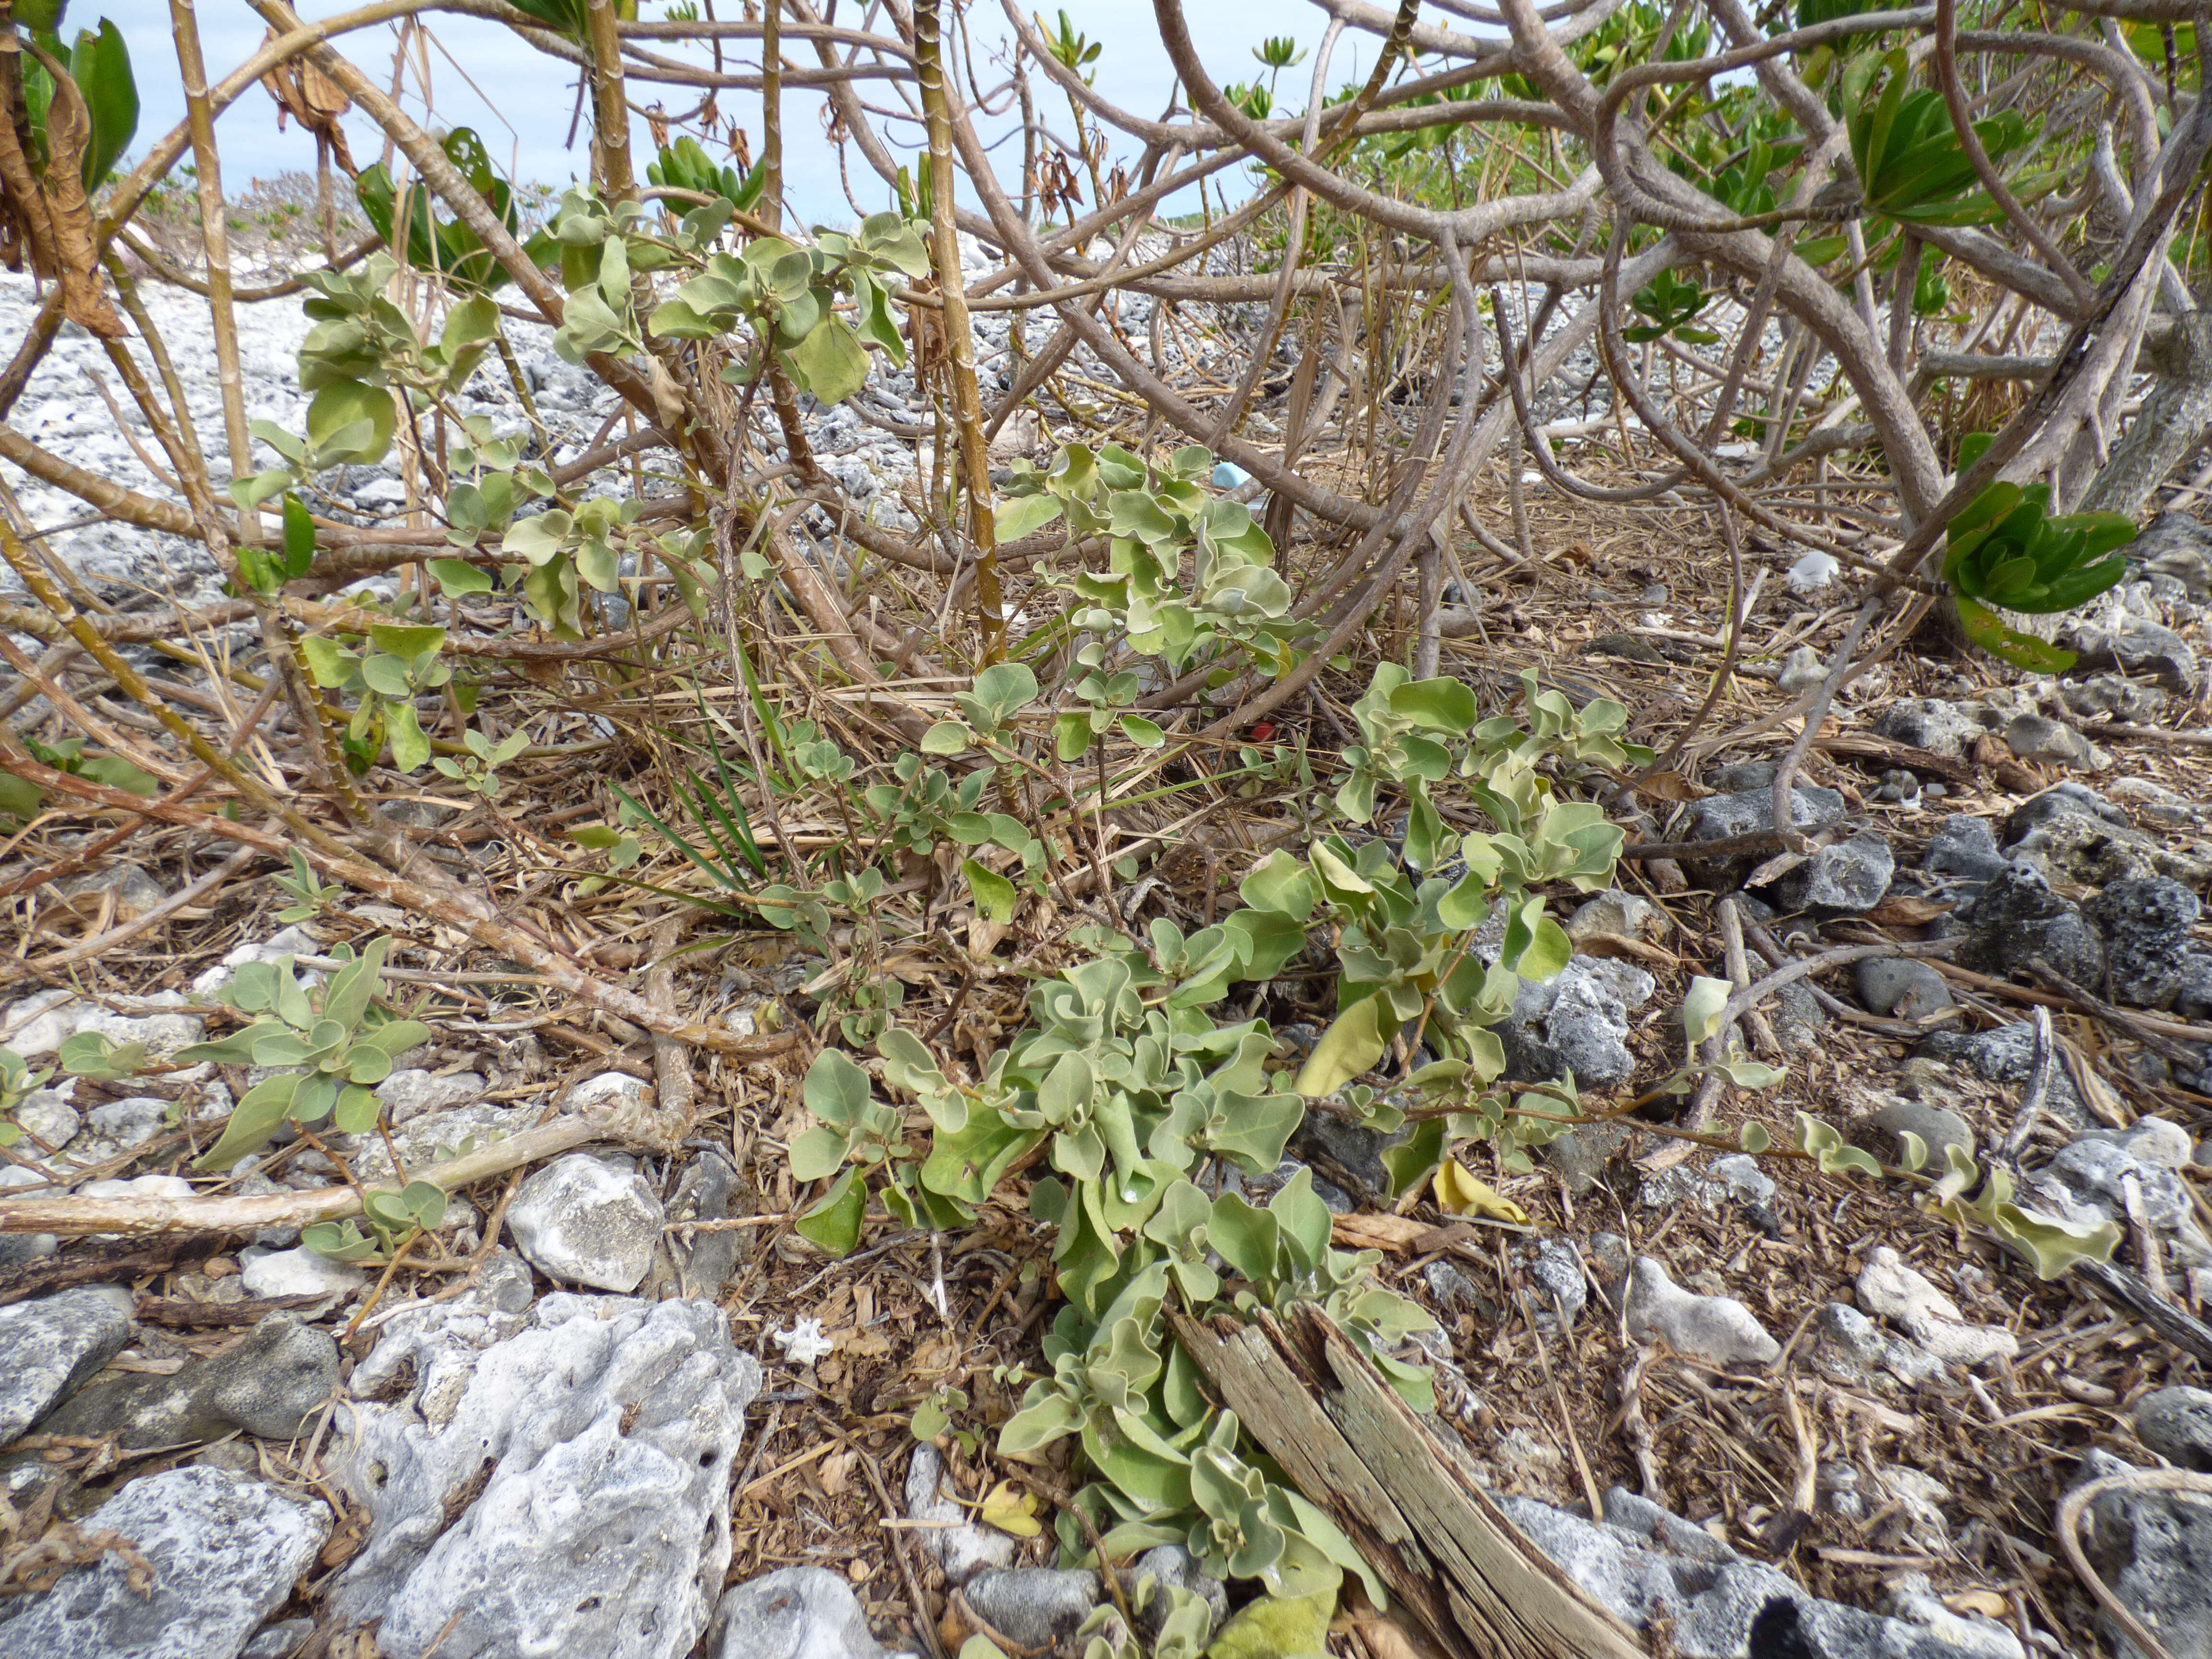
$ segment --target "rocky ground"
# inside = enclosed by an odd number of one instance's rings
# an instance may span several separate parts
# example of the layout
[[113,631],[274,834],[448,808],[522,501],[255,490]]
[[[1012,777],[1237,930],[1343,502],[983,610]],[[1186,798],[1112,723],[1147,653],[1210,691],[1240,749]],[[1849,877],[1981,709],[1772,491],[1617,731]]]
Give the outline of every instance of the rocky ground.
[[[2211,1281],[2212,1080],[2212,742],[2199,735],[2212,532],[2179,515],[2152,527],[2134,580],[2069,623],[2076,670],[2038,681],[1907,646],[1846,690],[1794,790],[1811,856],[1682,853],[1623,864],[1623,888],[1562,908],[1579,954],[1507,1029],[1516,1077],[1575,1077],[1587,1102],[1626,1106],[1680,1063],[1679,994],[1692,972],[1754,979],[1795,957],[1880,939],[1924,947],[1789,982],[1745,1020],[1751,1050],[1789,1067],[1777,1090],[1729,1098],[1701,1128],[1726,1141],[1754,1119],[1785,1144],[1801,1109],[1893,1164],[1906,1135],[2017,1169],[2022,1200],[2056,1217],[2119,1225],[2122,1284],[2050,1279],[1929,1209],[1920,1189],[1680,1139],[1661,1100],[1542,1146],[1533,1173],[1486,1170],[1528,1225],[1390,1203],[1376,1136],[1313,1115],[1278,1177],[1311,1170],[1346,1241],[1386,1249],[1385,1276],[1439,1320],[1418,1354],[1440,1377],[1438,1422],[1533,1540],[1652,1646],[1691,1659],[2026,1659],[2031,1652],[2212,1656],[2212,1501],[2167,1475],[2212,1470],[2212,1331],[2195,1321]],[[574,1654],[823,1659],[957,1649],[977,1631],[1024,1655],[1064,1644],[1103,1594],[1095,1574],[1055,1568],[1053,1540],[980,1523],[975,1507],[1009,1473],[990,1449],[1052,1310],[1040,1224],[1007,1207],[955,1243],[886,1228],[838,1261],[793,1236],[783,1144],[805,1125],[793,1067],[709,1068],[698,1136],[663,1158],[574,1150],[453,1202],[425,1256],[377,1278],[306,1249],[289,1228],[222,1238],[0,1239],[0,1655],[216,1656]],[[453,939],[398,910],[354,903],[287,928],[265,882],[229,890],[82,988],[16,988],[0,1039],[35,1066],[86,1030],[167,1056],[222,1029],[216,996],[242,964],[391,936],[435,1033],[379,1087],[391,1135],[284,1141],[213,1185],[188,1164],[250,1078],[216,1065],[41,1090],[21,1108],[0,1184],[83,1194],[312,1192],[653,1092],[651,1052],[534,989],[470,983]],[[1450,641],[1446,665],[1501,699],[1530,665],[1579,696],[1617,696],[1646,729],[1686,714],[1718,660],[1726,574],[1702,514],[1668,504],[1601,514],[1541,499],[1533,507],[1536,563],[1489,585],[1480,636]],[[1839,588],[1771,553],[1746,622],[1746,669],[1711,723],[1735,732],[1821,676],[1846,614]],[[1707,843],[1771,823],[1776,763],[1791,733],[1779,726],[1700,755],[1615,811],[1645,842]],[[18,425],[81,464],[164,494],[100,400],[93,342],[65,338],[16,409]],[[781,937],[700,957],[684,969],[684,1003],[734,1024],[810,1021],[826,963]],[[118,605],[212,596],[213,574],[186,544],[106,524],[59,532],[44,548]],[[145,910],[196,872],[160,842],[14,916],[26,950]],[[896,520],[911,449],[844,409],[816,422],[827,466]],[[610,412],[590,381],[524,330],[519,354],[566,454],[582,452]],[[252,413],[295,427],[295,304],[247,311]],[[220,432],[211,351],[189,298],[155,300],[203,432]],[[975,992],[909,968],[909,994],[988,1043],[1021,981]],[[1291,1066],[1326,1018],[1326,987],[1286,978],[1261,1000]],[[384,469],[348,477],[343,505],[366,522],[404,511],[404,489]],[[571,936],[611,971],[642,963],[642,938],[581,917]],[[1178,1547],[1132,1568],[1228,1601]],[[1393,1630],[1346,1613],[1335,1646],[1382,1659]],[[76,503],[10,476],[39,526],[70,523]],[[919,418],[896,375],[869,394],[884,422]],[[495,374],[471,387],[481,412],[517,419]],[[595,798],[603,781],[580,765],[543,786]],[[0,329],[22,325],[27,289],[5,283]],[[1202,371],[1205,341],[1161,348]]]

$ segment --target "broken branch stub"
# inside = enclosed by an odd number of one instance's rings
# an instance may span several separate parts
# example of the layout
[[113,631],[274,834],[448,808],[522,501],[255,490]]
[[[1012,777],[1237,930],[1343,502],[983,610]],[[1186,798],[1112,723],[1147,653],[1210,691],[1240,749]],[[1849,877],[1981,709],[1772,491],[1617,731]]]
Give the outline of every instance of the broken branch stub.
[[[212,1234],[250,1232],[270,1226],[297,1227],[359,1215],[364,1194],[359,1186],[335,1186],[310,1191],[244,1195],[226,1194],[180,1199],[67,1196],[0,1200],[0,1234],[29,1232],[74,1237],[99,1233],[143,1236],[182,1231]],[[450,1193],[486,1178],[551,1158],[593,1142],[609,1142],[664,1154],[680,1144],[688,1124],[681,1119],[670,1121],[628,1092],[586,1103],[550,1121],[447,1159],[404,1171],[392,1184],[394,1189],[426,1181]]]
[[1263,1310],[1246,1326],[1224,1316],[1202,1324],[1180,1313],[1168,1316],[1174,1334],[1214,1392],[1255,1442],[1279,1462],[1304,1497],[1328,1513],[1443,1650],[1455,1659],[1647,1659],[1638,1638],[1566,1577],[1466,1474],[1457,1461],[1327,1316],[1302,1303],[1282,1322]]

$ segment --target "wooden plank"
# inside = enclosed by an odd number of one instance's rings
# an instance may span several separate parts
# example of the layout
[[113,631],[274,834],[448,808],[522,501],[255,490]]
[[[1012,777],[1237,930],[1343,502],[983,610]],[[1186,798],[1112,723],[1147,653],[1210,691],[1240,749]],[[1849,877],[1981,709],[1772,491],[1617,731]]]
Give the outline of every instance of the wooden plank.
[[1300,1304],[1285,1327],[1263,1310],[1251,1326],[1222,1316],[1205,1324],[1170,1313],[1170,1328],[1218,1396],[1307,1498],[1336,1521],[1402,1605],[1452,1659],[1647,1659],[1635,1634],[1591,1599],[1528,1540],[1352,1344],[1318,1309]]

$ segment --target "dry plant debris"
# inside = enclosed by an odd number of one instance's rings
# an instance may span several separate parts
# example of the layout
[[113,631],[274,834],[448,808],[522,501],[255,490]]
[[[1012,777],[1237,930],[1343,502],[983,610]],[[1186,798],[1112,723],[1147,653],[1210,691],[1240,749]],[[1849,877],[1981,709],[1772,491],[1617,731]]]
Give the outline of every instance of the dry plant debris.
[[[2211,410],[2200,15],[2166,2],[1879,13],[1832,5],[1320,6],[1318,44],[1268,39],[1246,84],[1214,80],[1175,0],[1153,8],[1179,101],[1156,122],[1110,103],[1074,21],[942,6],[468,4],[573,70],[589,167],[563,191],[507,179],[477,133],[410,116],[447,6],[380,5],[311,21],[276,0],[250,61],[208,64],[191,7],[172,7],[185,124],[146,134],[120,28],[20,0],[1,30],[0,546],[0,887],[10,927],[0,1060],[0,1642],[120,1653],[149,1620],[195,1654],[450,1656],[540,1651],[1137,1656],[1562,1650],[1561,1629],[1692,1656],[2212,1654],[2204,1122],[2212,1109],[2212,738],[2202,719]],[[1340,1460],[1292,1458],[1190,1347],[1234,1334],[1319,1395],[1358,1373],[1362,1456],[1388,1442],[1551,1603],[1510,1635],[1420,1581]],[[266,95],[316,139],[314,173],[227,195],[221,142]],[[799,104],[822,109],[854,216],[802,224],[785,169]]]

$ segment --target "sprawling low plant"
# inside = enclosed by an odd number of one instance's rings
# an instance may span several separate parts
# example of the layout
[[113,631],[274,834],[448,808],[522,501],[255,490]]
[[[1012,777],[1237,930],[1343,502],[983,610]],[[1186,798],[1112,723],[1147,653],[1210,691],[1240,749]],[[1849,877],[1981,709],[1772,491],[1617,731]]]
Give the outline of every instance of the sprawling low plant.
[[24,1130],[14,1121],[14,1113],[32,1093],[43,1087],[52,1073],[52,1067],[33,1069],[22,1057],[11,1048],[0,1048],[0,1146],[12,1146],[21,1138]]
[[[702,269],[653,311],[647,326],[652,336],[670,340],[711,340],[745,326],[753,342],[747,354],[724,371],[725,380],[746,385],[759,374],[768,354],[799,386],[829,405],[858,392],[868,373],[867,345],[881,349],[895,364],[903,365],[905,348],[890,300],[899,279],[927,276],[930,268],[927,248],[915,225],[896,211],[872,215],[849,234],[817,228],[811,246],[800,247],[778,236],[758,236],[737,254],[713,253]],[[850,296],[855,320],[848,323],[835,308],[843,296]]]
[[301,1230],[301,1243],[314,1254],[341,1262],[356,1263],[393,1255],[412,1240],[435,1229],[442,1222],[447,1207],[447,1194],[433,1182],[417,1180],[398,1188],[368,1191],[363,1200],[363,1215],[370,1229],[365,1236],[354,1220],[316,1224]]
[[364,774],[389,742],[392,764],[402,772],[417,771],[431,757],[431,740],[421,726],[415,699],[446,685],[453,677],[452,666],[441,658],[447,632],[441,624],[371,623],[362,649],[349,648],[334,637],[316,635],[302,637],[300,647],[317,686],[358,699],[340,744],[350,769]]
[[234,482],[230,491],[242,507],[254,507],[289,489],[307,486],[313,474],[339,465],[374,465],[390,451],[399,418],[394,394],[412,410],[426,409],[459,392],[493,344],[500,325],[496,303],[480,293],[452,307],[435,339],[427,338],[387,293],[399,266],[389,254],[380,252],[349,270],[309,270],[300,280],[316,295],[304,303],[313,326],[298,355],[301,390],[311,394],[302,439],[269,420],[250,422],[252,434],[276,452],[285,465]]
[[[1024,1460],[1073,1437],[1093,1479],[1076,1498],[1102,1531],[1108,1553],[1124,1556],[1164,1542],[1185,1545],[1212,1574],[1257,1580],[1270,1595],[1293,1597],[1334,1590],[1347,1571],[1361,1576],[1378,1599],[1382,1593],[1358,1553],[1328,1517],[1298,1494],[1269,1459],[1240,1451],[1241,1425],[1233,1413],[1214,1407],[1202,1392],[1195,1366],[1166,1332],[1163,1313],[1172,1296],[1200,1315],[1216,1297],[1195,1293],[1167,1260],[1153,1260],[1118,1276],[1112,1297],[1091,1316],[1074,1304],[1062,1310],[1043,1345],[1052,1374],[1032,1383],[1000,1435],[1001,1454]],[[1367,1263],[1329,1249],[1328,1213],[1307,1188],[1293,1182],[1263,1211],[1228,1197],[1215,1202],[1215,1240],[1273,1276],[1285,1249],[1292,1277],[1338,1285],[1364,1277]],[[1428,1328],[1426,1317],[1401,1299],[1370,1285],[1364,1311],[1381,1317],[1351,1326],[1355,1340],[1371,1350],[1382,1332]],[[1206,1201],[1184,1182],[1175,1190],[1187,1205]],[[1240,1294],[1246,1304],[1267,1299],[1249,1288]]]
[[1198,665],[1218,664],[1225,672],[1242,672],[1248,663],[1275,675],[1296,663],[1295,645],[1316,631],[1312,624],[1291,619],[1291,589],[1273,567],[1274,547],[1247,507],[1209,493],[1204,485],[1216,465],[1210,449],[1185,445],[1161,461],[1149,462],[1111,442],[1096,450],[1077,443],[1062,447],[1048,471],[1017,459],[995,520],[998,537],[1006,542],[1061,523],[1073,545],[1087,538],[1103,538],[1106,568],[1064,573],[1058,581],[1073,595],[1073,627],[1098,637],[1109,649],[1085,667],[1110,672],[1121,651],[1158,659],[1176,675]]
[[319,988],[295,975],[292,955],[241,964],[216,999],[252,1018],[249,1024],[224,1037],[185,1048],[175,1058],[184,1065],[209,1061],[275,1069],[241,1095],[216,1142],[196,1163],[195,1168],[220,1171],[264,1145],[287,1121],[311,1127],[327,1120],[341,1133],[362,1133],[375,1127],[380,1106],[373,1088],[391,1074],[396,1057],[427,1041],[431,1032],[422,1022],[392,1016],[376,1004],[390,940],[380,938],[355,957],[349,945],[333,946],[333,955],[350,957]]

